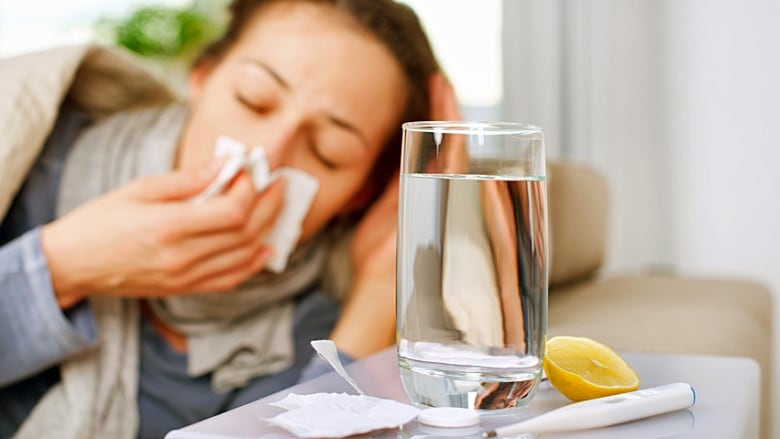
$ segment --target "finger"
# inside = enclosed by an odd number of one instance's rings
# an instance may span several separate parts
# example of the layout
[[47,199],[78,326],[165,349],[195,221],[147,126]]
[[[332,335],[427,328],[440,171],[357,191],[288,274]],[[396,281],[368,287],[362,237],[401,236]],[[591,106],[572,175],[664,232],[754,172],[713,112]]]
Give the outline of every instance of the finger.
[[361,224],[385,223],[389,219],[396,220],[396,215],[398,207],[399,185],[399,179],[394,179],[389,183],[380,197],[369,209],[361,221]]
[[252,210],[250,218],[247,223],[244,232],[248,239],[252,239],[263,232],[268,233],[273,227],[283,207],[285,200],[286,179],[280,178],[272,182],[257,200]]
[[400,178],[393,178],[387,185],[383,193],[378,201],[381,205],[386,206],[397,208],[398,200],[399,196],[400,182]]
[[216,163],[205,169],[197,170],[178,170],[170,173],[159,175],[142,177],[133,181],[127,188],[135,197],[146,200],[162,201],[181,200],[187,199],[197,194],[206,188],[210,181],[214,179],[219,171],[220,163]]
[[192,284],[188,286],[189,291],[198,292],[228,291],[234,289],[253,275],[261,271],[273,254],[273,250],[269,247],[265,247],[258,252],[251,261],[245,265],[236,267],[232,269],[219,273],[212,274],[200,279],[195,280]]
[[457,96],[454,89],[451,84],[441,72],[435,72],[429,79],[429,88],[431,115],[432,120],[462,120],[462,116],[457,101]]
[[196,264],[176,278],[173,285],[177,289],[190,291],[204,279],[224,276],[230,273],[243,273],[249,271],[256,272],[255,267],[256,261],[258,257],[262,257],[273,251],[268,247],[260,246],[253,245],[244,245],[226,251],[209,258],[203,260]]
[[[458,106],[456,93],[451,84],[441,72],[436,72],[429,77],[428,85],[430,110],[431,112],[430,116],[432,120],[442,120],[457,121],[462,120],[462,115]],[[465,150],[462,135],[455,135],[451,134],[443,141],[441,147],[444,157],[441,161],[436,172],[461,173],[465,167]]]
[[249,213],[260,195],[254,185],[251,178],[247,172],[241,171],[231,183],[228,187],[224,194],[224,197],[240,206],[245,213]]
[[180,242],[173,250],[182,255],[188,255],[193,264],[227,250],[241,245],[252,244],[258,247],[264,242],[272,229],[276,219],[280,213],[283,203],[284,181],[274,183],[258,197],[250,216],[243,229],[239,230],[220,231],[212,233],[200,233]]
[[178,219],[177,226],[181,235],[191,235],[243,229],[249,218],[258,196],[250,179],[246,173],[241,172],[226,193],[204,201],[200,203],[193,203],[185,202],[171,207],[177,211],[174,215]]

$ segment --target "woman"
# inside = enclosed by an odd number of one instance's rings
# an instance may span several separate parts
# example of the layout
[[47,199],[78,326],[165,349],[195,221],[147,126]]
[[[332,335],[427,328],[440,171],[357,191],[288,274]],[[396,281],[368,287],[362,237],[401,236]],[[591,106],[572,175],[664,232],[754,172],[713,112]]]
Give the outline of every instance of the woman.
[[[233,18],[225,37],[208,48],[192,70],[187,104],[138,108],[138,103],[168,101],[159,89],[122,81],[121,87],[143,89],[144,98],[132,102],[88,91],[112,75],[91,75],[86,51],[68,86],[54,124],[21,188],[4,183],[2,189],[15,195],[0,227],[0,293],[2,297],[0,381],[2,402],[0,434],[21,437],[160,437],[168,430],[247,402],[318,373],[307,341],[330,337],[347,357],[361,358],[393,343],[395,232],[399,127],[404,120],[457,117],[454,100],[413,12],[389,0],[236,0],[232,5]],[[215,177],[214,146],[219,135],[227,135],[248,145],[263,145],[271,168],[293,167],[316,178],[320,188],[301,227],[300,243],[283,274],[260,273],[273,250],[263,243],[285,201],[283,179],[257,194],[247,173],[238,174],[225,193],[200,203],[189,202]],[[320,278],[334,278],[334,270],[322,270],[338,225],[360,217],[349,248],[351,271],[346,294],[340,313],[323,293]],[[94,99],[106,105],[79,105]],[[103,67],[116,68],[114,58]]]

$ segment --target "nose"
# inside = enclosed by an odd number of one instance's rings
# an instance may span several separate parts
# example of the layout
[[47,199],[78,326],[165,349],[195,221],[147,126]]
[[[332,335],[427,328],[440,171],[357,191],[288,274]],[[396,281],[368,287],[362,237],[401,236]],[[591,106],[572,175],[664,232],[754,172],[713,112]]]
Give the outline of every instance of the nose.
[[293,117],[276,117],[262,127],[261,141],[260,145],[264,147],[270,168],[273,169],[284,165],[291,154],[294,146],[300,136],[299,122]]

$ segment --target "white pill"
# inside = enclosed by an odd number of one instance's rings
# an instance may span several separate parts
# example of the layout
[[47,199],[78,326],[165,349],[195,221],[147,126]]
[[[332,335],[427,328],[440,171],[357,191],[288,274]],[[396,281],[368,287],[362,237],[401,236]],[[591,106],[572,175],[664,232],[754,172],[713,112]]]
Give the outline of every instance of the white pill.
[[480,420],[479,412],[472,410],[463,408],[443,407],[424,409],[418,416],[418,421],[423,424],[438,427],[448,427],[450,428],[465,427],[479,424]]

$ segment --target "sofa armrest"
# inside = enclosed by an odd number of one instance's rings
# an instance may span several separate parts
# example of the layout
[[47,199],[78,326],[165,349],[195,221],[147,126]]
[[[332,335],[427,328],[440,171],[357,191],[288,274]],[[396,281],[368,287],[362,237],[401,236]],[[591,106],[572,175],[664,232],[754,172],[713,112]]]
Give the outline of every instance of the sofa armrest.
[[548,199],[550,263],[549,282],[551,287],[561,285],[592,276],[603,263],[606,245],[608,194],[607,184],[603,177],[590,167],[561,162],[549,161],[547,171],[547,195]]

